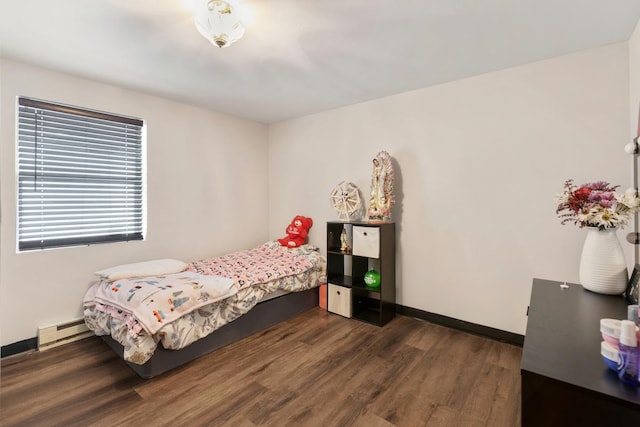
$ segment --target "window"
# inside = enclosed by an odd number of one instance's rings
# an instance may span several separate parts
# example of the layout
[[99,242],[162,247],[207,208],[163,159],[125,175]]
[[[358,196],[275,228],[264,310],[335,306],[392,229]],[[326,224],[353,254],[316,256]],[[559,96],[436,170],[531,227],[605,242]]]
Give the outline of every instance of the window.
[[18,97],[18,110],[17,164],[18,170],[18,227],[17,238],[19,251],[106,242],[142,240],[144,228],[143,120]]

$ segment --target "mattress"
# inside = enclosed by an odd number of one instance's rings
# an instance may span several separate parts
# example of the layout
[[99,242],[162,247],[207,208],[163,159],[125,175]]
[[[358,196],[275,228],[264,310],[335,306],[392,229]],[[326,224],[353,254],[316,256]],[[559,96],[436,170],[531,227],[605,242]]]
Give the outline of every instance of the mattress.
[[[198,308],[164,326],[156,333],[150,334],[143,330],[133,328],[129,317],[120,315],[112,310],[106,310],[101,305],[85,302],[84,315],[86,325],[98,335],[108,335],[123,347],[123,358],[129,362],[141,365],[149,360],[159,346],[167,350],[178,350],[184,348],[208,335],[245,314],[259,302],[275,298],[287,292],[299,292],[314,288],[326,281],[326,260],[321,256],[317,247],[309,245],[291,249],[282,247],[276,242],[268,242],[261,246],[247,251],[242,251],[214,259],[197,261],[191,264],[189,270],[203,274],[226,275],[236,281],[237,293],[225,299]],[[261,253],[260,257],[271,259],[272,265],[254,270],[247,267],[248,263],[254,264],[255,253]],[[282,270],[276,277],[272,279],[275,270]],[[220,269],[228,264],[225,272]],[[239,264],[243,267],[233,269]]]

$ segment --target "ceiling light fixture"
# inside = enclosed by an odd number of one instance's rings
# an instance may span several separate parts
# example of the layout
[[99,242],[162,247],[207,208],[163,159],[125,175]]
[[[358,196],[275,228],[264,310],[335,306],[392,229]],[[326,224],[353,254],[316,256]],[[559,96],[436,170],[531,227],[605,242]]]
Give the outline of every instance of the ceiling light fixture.
[[201,0],[194,19],[196,27],[200,33],[213,44],[221,48],[227,47],[241,38],[245,31],[244,26],[239,18],[234,0]]

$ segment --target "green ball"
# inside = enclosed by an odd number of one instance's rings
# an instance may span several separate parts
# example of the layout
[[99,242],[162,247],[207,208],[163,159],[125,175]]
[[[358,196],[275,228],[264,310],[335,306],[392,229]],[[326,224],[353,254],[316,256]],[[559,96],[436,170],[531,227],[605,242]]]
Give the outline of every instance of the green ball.
[[371,268],[364,276],[364,280],[367,287],[376,288],[380,286],[380,275],[376,270],[372,269]]

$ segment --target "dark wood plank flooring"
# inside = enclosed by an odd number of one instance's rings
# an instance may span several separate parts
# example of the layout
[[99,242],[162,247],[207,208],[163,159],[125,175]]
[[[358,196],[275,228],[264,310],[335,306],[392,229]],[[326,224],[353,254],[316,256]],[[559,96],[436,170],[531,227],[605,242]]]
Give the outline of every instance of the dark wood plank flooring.
[[23,354],[3,359],[0,372],[0,425],[5,426],[199,426],[470,426],[511,427],[520,425],[520,348],[400,315],[382,328],[343,318],[319,309],[312,310],[151,380],[139,379],[99,338],[93,337],[41,353]]

